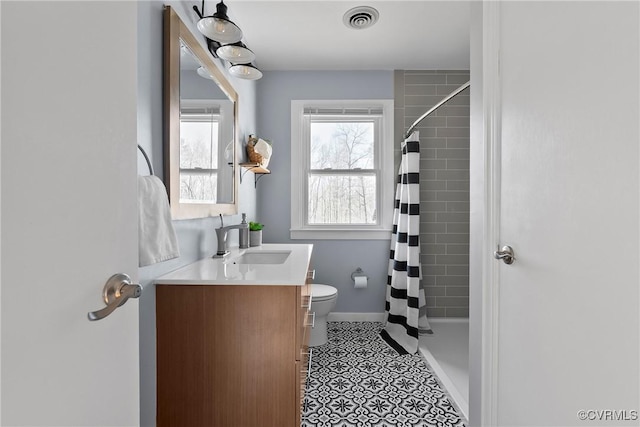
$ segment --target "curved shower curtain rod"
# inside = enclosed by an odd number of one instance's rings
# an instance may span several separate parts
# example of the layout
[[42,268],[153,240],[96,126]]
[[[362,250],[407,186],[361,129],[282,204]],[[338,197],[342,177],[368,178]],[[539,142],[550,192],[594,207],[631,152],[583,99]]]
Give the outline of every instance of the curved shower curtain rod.
[[462,91],[470,86],[470,82],[467,82],[455,90],[421,116],[409,127],[404,136],[404,139],[408,138],[411,134],[417,125],[428,116],[435,111],[444,104],[457,95]]

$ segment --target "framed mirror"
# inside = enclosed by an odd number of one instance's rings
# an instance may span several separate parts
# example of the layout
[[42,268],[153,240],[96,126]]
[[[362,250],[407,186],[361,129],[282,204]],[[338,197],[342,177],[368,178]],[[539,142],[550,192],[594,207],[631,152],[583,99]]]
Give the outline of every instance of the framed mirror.
[[227,79],[215,64],[212,55],[202,46],[173,9],[167,5],[164,12],[164,173],[173,219],[201,218],[221,214],[237,214],[238,178],[237,157],[237,94]]

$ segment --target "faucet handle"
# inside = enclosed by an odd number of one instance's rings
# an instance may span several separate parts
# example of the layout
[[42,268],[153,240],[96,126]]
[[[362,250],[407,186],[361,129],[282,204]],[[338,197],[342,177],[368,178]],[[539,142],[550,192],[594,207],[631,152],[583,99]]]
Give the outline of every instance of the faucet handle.
[[221,227],[224,227],[223,216],[222,214],[219,214],[221,222]]

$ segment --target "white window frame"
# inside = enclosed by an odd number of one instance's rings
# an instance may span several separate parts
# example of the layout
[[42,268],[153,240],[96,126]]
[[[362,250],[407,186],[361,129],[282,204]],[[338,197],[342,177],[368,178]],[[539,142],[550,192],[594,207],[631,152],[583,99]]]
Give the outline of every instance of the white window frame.
[[[290,239],[316,239],[349,240],[355,239],[386,240],[391,238],[393,211],[394,205],[394,173],[393,168],[394,146],[393,117],[394,107],[393,100],[291,100],[291,218]],[[308,224],[308,177],[310,169],[310,147],[309,120],[305,120],[304,108],[359,109],[382,109],[382,118],[380,122],[379,138],[376,137],[374,150],[376,167],[377,203],[377,224],[360,225],[356,224]]]

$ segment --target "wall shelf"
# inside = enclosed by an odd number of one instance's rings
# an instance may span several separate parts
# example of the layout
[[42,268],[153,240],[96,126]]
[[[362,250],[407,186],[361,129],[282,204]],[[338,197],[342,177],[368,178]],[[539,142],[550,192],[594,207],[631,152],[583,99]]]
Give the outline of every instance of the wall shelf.
[[262,176],[272,173],[269,170],[261,166],[259,163],[246,162],[238,164],[246,170],[241,172],[240,177],[240,183],[242,183],[243,176],[250,171],[254,173],[254,187],[257,186],[257,183]]

